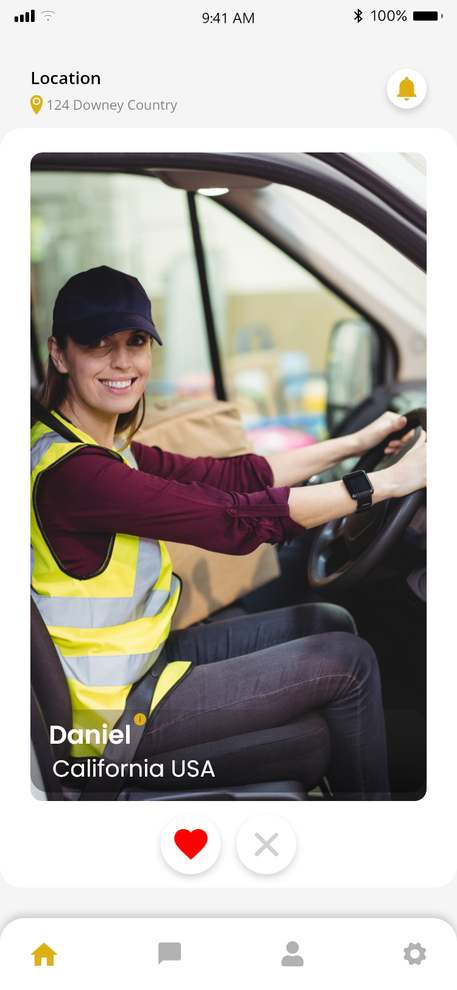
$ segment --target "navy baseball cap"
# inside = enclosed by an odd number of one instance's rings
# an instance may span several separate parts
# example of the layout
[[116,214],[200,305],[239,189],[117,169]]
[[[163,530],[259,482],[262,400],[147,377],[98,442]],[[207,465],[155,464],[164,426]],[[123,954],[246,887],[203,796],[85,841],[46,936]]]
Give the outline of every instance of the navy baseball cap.
[[162,346],[162,342],[152,320],[150,302],[143,288],[136,278],[106,266],[101,266],[78,274],[69,279],[59,292],[54,306],[52,334],[57,335],[63,333],[67,334],[76,342],[83,345],[91,344],[119,331],[133,329],[145,331]]

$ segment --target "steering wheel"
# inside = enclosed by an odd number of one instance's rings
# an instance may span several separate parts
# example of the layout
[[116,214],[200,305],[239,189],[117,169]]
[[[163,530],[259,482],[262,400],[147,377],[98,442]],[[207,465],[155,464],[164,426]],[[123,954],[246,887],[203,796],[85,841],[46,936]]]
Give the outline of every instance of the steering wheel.
[[[331,597],[345,593],[366,577],[392,547],[408,526],[424,499],[424,491],[420,490],[397,499],[389,499],[376,504],[369,512],[354,514],[326,523],[317,530],[310,553],[308,568],[308,579],[311,587],[319,593]],[[396,459],[405,455],[416,444],[421,428],[426,429],[426,410],[421,408],[407,414],[408,423],[403,429],[392,434],[370,451],[363,455],[353,470],[370,471],[387,468]],[[383,455],[389,440],[398,438],[410,431],[415,426],[415,434],[396,455]]]

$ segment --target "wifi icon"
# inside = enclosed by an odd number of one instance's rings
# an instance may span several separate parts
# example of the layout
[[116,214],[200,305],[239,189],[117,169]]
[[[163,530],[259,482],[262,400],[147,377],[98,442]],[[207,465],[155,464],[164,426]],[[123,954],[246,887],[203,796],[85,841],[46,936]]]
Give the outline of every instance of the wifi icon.
[[55,17],[55,12],[51,10],[46,10],[41,12],[41,14],[47,21],[51,20],[54,15]]

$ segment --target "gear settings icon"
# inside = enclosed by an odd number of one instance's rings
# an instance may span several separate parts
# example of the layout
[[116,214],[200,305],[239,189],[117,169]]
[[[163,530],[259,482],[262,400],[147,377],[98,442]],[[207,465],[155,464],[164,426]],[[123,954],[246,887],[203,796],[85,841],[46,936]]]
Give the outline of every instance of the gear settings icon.
[[426,956],[426,950],[422,947],[420,943],[410,943],[404,950],[404,959],[407,960],[410,965],[416,964],[419,965],[425,960]]

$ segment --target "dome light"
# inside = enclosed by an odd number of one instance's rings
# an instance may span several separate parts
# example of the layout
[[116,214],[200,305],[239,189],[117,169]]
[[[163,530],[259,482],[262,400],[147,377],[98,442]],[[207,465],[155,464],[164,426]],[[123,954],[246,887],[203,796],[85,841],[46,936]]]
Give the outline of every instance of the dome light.
[[201,188],[196,191],[200,194],[211,197],[218,196],[225,194],[229,192],[229,188]]

